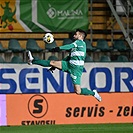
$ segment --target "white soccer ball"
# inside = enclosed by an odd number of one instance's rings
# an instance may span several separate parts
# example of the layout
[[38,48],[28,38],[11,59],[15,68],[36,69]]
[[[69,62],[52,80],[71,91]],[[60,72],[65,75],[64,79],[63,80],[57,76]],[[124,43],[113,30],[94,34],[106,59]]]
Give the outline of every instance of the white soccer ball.
[[47,43],[52,43],[54,40],[54,36],[50,33],[46,33],[44,37],[43,36],[43,41],[45,41]]

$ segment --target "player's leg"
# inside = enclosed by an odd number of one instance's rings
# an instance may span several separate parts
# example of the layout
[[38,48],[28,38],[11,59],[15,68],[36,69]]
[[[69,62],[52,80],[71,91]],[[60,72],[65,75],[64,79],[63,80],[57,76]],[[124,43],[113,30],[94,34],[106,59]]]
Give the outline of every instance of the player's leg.
[[72,71],[70,71],[70,76],[72,80],[72,82],[74,85],[74,89],[77,94],[86,95],[93,95],[94,97],[94,92],[91,91],[86,88],[81,89],[80,85],[81,83],[81,77],[82,73],[83,69],[82,71],[83,67],[80,69],[80,67],[76,67],[76,68],[72,66],[71,66],[68,68]]
[[74,85],[74,87],[76,94],[85,95],[89,95],[93,96],[99,101],[101,101],[101,97],[100,96],[96,90],[93,90],[93,91],[86,88],[81,88],[80,85],[81,77],[79,72],[79,75],[77,75],[71,74],[72,81]]
[[35,59],[32,55],[30,51],[28,51],[28,64],[30,65],[35,64],[40,65],[46,67],[50,67],[50,60],[45,60]]
[[95,94],[93,91],[89,90],[86,88],[81,88],[80,85],[75,85],[74,83],[74,87],[76,94],[85,95],[90,95],[94,96]]
[[93,96],[99,101],[101,101],[101,97],[96,90],[91,91],[91,90],[86,89],[88,88],[80,88],[80,85],[74,85],[74,87],[76,94],[85,95],[89,95]]
[[50,60],[52,61],[48,60],[40,60],[36,59],[38,60],[35,59],[31,62],[34,64],[40,65],[45,67],[49,67],[52,66],[53,67],[61,70],[62,67],[61,62],[62,61],[56,61]]
[[94,96],[95,94],[93,91],[89,90],[86,88],[82,88],[80,87],[81,81],[81,76],[82,72],[79,71],[81,70],[76,70],[76,71],[72,68],[71,67],[72,72],[71,70],[72,73],[70,74],[72,81],[74,85],[74,89],[77,94],[84,95],[90,95]]
[[58,61],[50,61],[50,65],[53,66],[49,69],[52,73],[55,69],[56,68],[65,72],[68,72],[68,61],[67,61],[63,59],[64,60]]
[[60,69],[62,68],[61,61],[54,61],[46,60],[34,59],[34,58],[31,53],[32,52],[28,51],[28,55],[29,59],[28,62],[30,65],[33,64],[42,65],[40,66],[48,67],[52,66],[57,68]]
[[50,65],[56,68],[61,69],[62,69],[62,61],[52,61],[54,60],[50,61]]

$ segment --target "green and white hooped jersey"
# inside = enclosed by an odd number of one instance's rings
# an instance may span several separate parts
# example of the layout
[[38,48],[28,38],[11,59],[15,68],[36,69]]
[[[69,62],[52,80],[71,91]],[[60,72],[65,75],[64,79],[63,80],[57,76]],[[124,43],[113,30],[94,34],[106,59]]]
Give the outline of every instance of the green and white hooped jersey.
[[70,57],[71,57],[69,62],[72,64],[82,66],[84,65],[84,62],[86,54],[86,45],[84,41],[80,40],[77,40],[73,43],[75,47],[71,49],[71,52]]
[[68,50],[71,49],[70,55],[70,59],[69,62],[74,65],[81,66],[85,65],[84,64],[85,57],[86,55],[86,43],[82,40],[77,40],[71,44],[65,45],[60,47],[60,49]]

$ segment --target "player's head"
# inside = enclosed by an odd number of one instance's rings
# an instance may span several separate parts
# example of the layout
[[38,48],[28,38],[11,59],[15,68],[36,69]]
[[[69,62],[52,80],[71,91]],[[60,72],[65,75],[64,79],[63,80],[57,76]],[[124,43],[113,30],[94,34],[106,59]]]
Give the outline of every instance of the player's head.
[[79,39],[84,40],[86,38],[87,34],[84,30],[80,29],[77,29],[74,35],[74,39],[77,39],[75,40]]

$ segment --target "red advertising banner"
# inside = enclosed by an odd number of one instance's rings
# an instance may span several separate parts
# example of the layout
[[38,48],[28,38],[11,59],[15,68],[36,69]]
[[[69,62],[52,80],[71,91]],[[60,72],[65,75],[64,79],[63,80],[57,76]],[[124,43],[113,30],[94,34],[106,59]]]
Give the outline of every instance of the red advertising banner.
[[133,121],[133,93],[101,93],[102,98],[102,102],[98,102],[94,97],[90,96],[84,96],[73,94],[39,94],[35,95],[31,94],[25,94],[7,95],[7,125],[36,125],[57,124],[70,124],[101,123],[132,123]]

